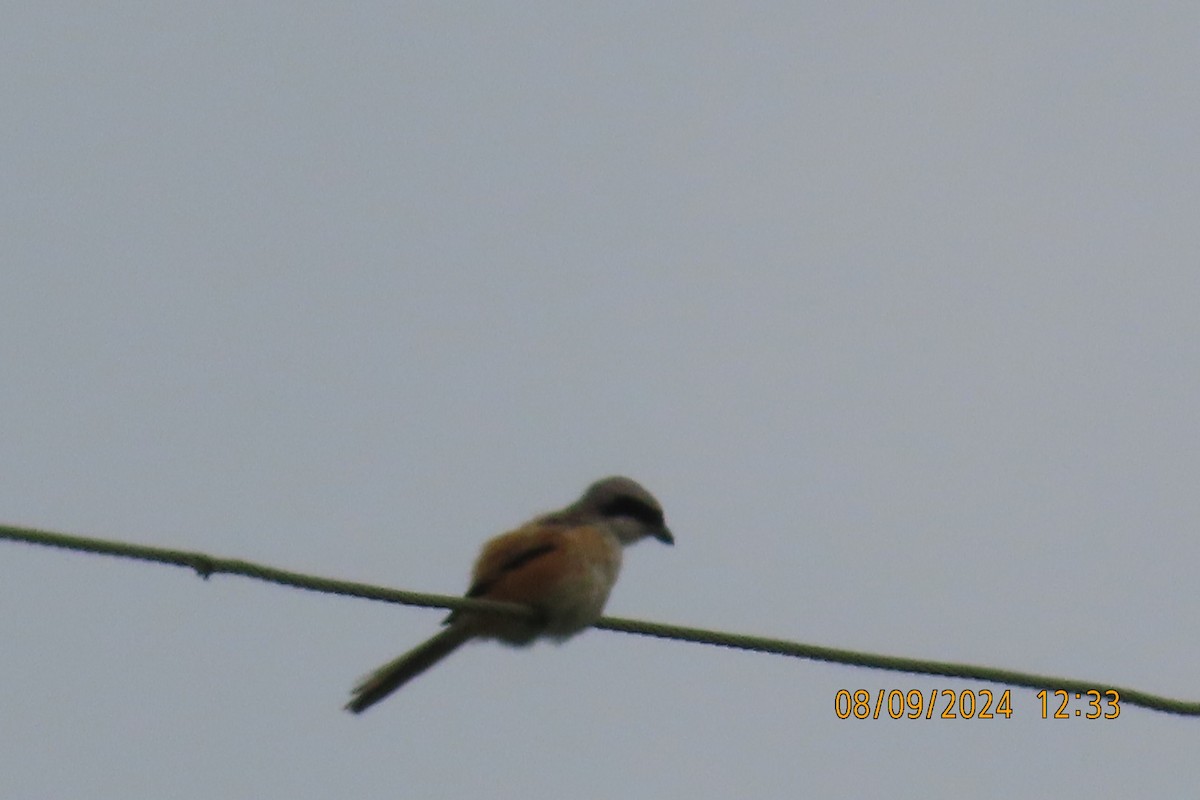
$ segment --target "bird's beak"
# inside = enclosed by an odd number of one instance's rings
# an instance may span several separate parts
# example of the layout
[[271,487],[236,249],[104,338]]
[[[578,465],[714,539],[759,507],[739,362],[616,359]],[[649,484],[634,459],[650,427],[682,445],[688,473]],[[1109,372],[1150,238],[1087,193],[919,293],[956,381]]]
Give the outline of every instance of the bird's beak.
[[674,544],[674,538],[671,532],[667,527],[664,526],[654,531],[651,535],[657,540],[665,544],[672,545]]

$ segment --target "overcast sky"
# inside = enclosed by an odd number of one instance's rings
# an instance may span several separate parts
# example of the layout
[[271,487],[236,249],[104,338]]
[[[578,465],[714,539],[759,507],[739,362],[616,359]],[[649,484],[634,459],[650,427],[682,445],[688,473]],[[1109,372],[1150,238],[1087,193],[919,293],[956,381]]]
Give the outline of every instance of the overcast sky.
[[[615,615],[1092,679],[1200,700],[1200,535],[1200,10],[1194,3],[816,4],[62,3],[10,7],[0,31],[0,509],[3,521],[242,558],[324,575],[439,593],[459,593],[481,540],[574,498],[595,477],[628,473],[661,499],[678,545],[633,548],[607,610]],[[436,631],[439,612],[316,595],[246,580],[0,542],[0,795],[15,798],[207,798],[1184,797],[1200,786],[1200,722],[1126,707],[1116,721],[1043,720],[1033,691],[1014,690],[1011,720],[843,721],[833,714],[837,690],[989,687],[590,631],[560,647],[470,646],[361,718],[340,710],[358,676]]]

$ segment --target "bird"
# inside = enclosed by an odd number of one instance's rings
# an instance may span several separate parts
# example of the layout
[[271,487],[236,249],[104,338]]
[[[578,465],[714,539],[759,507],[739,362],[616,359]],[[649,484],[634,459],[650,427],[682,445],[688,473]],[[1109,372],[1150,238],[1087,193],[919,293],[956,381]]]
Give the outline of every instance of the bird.
[[546,513],[485,542],[476,560],[466,597],[522,604],[533,610],[530,618],[463,610],[452,611],[443,621],[444,628],[436,635],[368,674],[354,688],[345,709],[357,714],[373,706],[471,640],[495,640],[518,648],[543,638],[562,642],[599,620],[621,567],[623,547],[649,537],[672,546],[675,538],[665,523],[662,507],[652,494],[629,477],[611,476],[593,482],[576,501],[559,510]]

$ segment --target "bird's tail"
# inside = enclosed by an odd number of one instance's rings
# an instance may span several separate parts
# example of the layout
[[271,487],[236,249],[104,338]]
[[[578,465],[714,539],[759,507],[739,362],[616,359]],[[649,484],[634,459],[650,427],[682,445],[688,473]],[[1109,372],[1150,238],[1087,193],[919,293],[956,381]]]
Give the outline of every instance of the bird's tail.
[[353,689],[352,698],[345,708],[354,713],[360,713],[383,699],[426,670],[433,666],[471,638],[473,634],[469,625],[460,623],[450,625],[438,634],[369,674]]

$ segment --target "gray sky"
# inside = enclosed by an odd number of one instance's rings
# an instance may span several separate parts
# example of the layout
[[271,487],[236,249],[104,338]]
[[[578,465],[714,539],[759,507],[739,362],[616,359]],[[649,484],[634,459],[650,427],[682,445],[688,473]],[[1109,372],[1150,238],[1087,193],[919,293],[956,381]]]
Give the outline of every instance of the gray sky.
[[[482,539],[573,498],[591,479],[617,471],[638,478],[662,500],[679,545],[636,547],[608,608],[617,615],[1109,681],[1199,699],[1196,566],[1200,559],[1200,224],[1200,11],[1192,4],[702,5],[123,4],[62,3],[11,8],[0,31],[0,518],[15,523],[260,560],[277,566],[419,590],[458,593]],[[0,772],[5,797],[237,798],[414,797],[1180,797],[1200,784],[1200,723],[1126,707],[1117,721],[1042,721],[1033,691],[1014,691],[1012,720],[840,721],[832,711],[837,689],[977,689],[981,686],[589,631],[563,647],[469,647],[361,719],[339,710],[355,678],[436,630],[439,613],[315,595],[228,577],[204,582],[180,570],[0,543]]]

